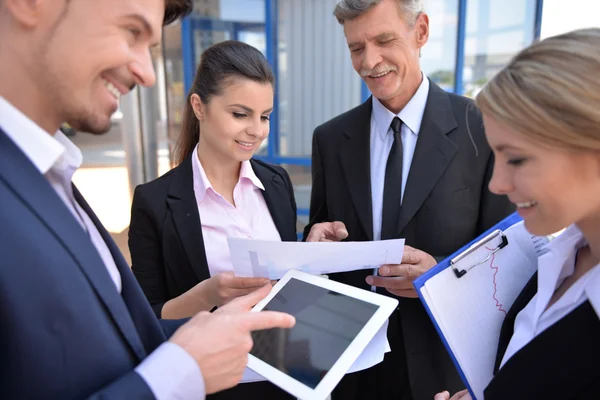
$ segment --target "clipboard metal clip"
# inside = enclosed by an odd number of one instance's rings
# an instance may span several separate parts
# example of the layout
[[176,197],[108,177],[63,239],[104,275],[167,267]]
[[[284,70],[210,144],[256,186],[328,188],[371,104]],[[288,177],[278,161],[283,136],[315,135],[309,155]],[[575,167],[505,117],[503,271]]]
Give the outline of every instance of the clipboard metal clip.
[[[495,230],[469,247],[468,249],[451,260],[450,265],[458,279],[460,278],[473,268],[487,262],[495,253],[508,245],[508,240],[505,234],[500,230]],[[497,245],[494,249],[492,249],[484,259],[464,269],[460,269],[456,266],[461,260],[499,236],[501,236],[501,243]]]

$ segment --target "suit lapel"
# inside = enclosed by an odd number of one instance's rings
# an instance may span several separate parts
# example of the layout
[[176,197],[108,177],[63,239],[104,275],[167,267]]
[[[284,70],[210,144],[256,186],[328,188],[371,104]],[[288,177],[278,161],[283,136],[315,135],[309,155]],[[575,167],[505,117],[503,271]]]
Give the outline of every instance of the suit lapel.
[[[133,275],[129,266],[118,247],[108,232],[103,226],[93,211],[75,186],[73,185],[74,196],[76,200],[90,218],[101,235],[109,250],[120,274],[122,286],[121,295],[129,311],[129,314],[135,325],[137,333],[144,343],[146,352],[151,353],[157,345],[165,340],[164,334],[138,283]],[[129,339],[133,342],[137,342],[137,336]],[[136,350],[142,359],[142,351]]]
[[446,135],[458,126],[457,125],[449,99],[448,94],[431,81],[430,89],[415,150],[406,185],[401,211],[398,233],[400,234],[418,210],[443,174],[455,155],[457,147]]
[[168,206],[172,213],[174,222],[178,235],[192,267],[199,281],[210,278],[210,274],[203,241],[201,222],[193,186],[193,179],[192,160],[190,155],[178,166],[174,172],[173,180],[170,185],[167,200]]
[[522,290],[509,310],[503,322],[501,329],[494,370],[494,374],[498,371],[514,332],[514,325],[516,317],[521,310],[525,308],[537,292],[537,281],[538,273],[536,271]]
[[7,136],[0,129],[0,175],[47,228],[52,231],[58,240],[71,255],[104,305],[136,355],[141,359],[145,357],[145,353],[138,336],[128,311],[112,280],[107,272],[106,267],[89,237],[45,178]]
[[290,193],[282,177],[252,159],[251,164],[254,172],[263,185],[265,189],[262,193],[274,223],[283,241],[297,241],[295,226],[296,217],[291,205]]
[[557,399],[580,398],[579,393],[586,392],[586,386],[600,378],[600,374],[597,364],[600,353],[600,320],[590,303],[587,301],[537,336],[523,348],[513,355],[499,371],[485,390],[485,399],[532,399],[553,398]]
[[370,172],[370,125],[372,106],[372,99],[370,98],[358,108],[354,120],[344,131],[347,140],[342,145],[340,156],[342,165],[347,183],[356,212],[369,240],[373,240],[373,228]]

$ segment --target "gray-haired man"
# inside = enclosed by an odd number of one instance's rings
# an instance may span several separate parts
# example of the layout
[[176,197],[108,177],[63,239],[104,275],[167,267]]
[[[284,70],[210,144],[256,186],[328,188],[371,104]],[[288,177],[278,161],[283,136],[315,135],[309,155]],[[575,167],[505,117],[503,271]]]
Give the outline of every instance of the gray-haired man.
[[481,118],[469,99],[447,93],[424,76],[419,65],[420,50],[428,40],[429,22],[421,0],[343,0],[338,3],[334,13],[344,30],[354,68],[365,81],[373,96],[363,104],[317,127],[314,133],[312,163],[313,184],[309,225],[306,230],[307,240],[346,238],[353,241],[405,238],[407,244],[402,264],[381,266],[376,275],[368,271],[357,271],[332,275],[332,279],[364,288],[377,287],[378,291],[400,297],[399,309],[390,317],[388,336],[392,350],[380,364],[370,369],[346,376],[334,392],[333,399],[432,399],[437,392],[448,389],[452,392],[464,387],[431,322],[415,293],[412,281],[441,260],[512,212],[512,207],[506,198],[492,195],[487,188],[493,169],[493,155],[485,139]]

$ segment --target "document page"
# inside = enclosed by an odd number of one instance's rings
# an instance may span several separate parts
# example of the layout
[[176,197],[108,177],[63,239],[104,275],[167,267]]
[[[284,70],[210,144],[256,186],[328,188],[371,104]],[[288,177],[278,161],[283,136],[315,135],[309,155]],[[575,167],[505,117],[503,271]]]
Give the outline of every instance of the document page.
[[518,295],[537,269],[537,257],[545,252],[544,247],[549,240],[544,237],[536,237],[529,234],[521,221],[505,230],[508,244],[500,250],[493,252],[502,241],[501,235],[482,245],[462,259],[456,264],[458,269],[468,271],[459,278],[450,266],[427,280],[421,289],[421,293],[470,385],[473,392],[477,399],[483,399],[483,391],[492,378],[501,326],[508,311]]
[[279,279],[284,276],[287,271],[293,269],[317,275],[365,269],[372,269],[384,264],[401,264],[405,239],[400,239],[365,242],[281,242],[234,238],[228,238],[230,253],[235,275],[243,277],[267,277],[271,279]]

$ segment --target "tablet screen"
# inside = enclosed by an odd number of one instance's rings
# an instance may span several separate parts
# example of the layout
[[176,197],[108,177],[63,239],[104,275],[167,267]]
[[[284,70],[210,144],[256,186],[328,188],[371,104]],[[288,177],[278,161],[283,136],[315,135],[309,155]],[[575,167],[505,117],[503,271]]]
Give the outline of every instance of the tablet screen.
[[311,388],[315,388],[378,309],[378,305],[359,300],[291,277],[287,284],[271,299],[263,309],[286,312],[296,317],[296,325],[291,329],[275,329],[253,332],[254,345],[251,354]]

